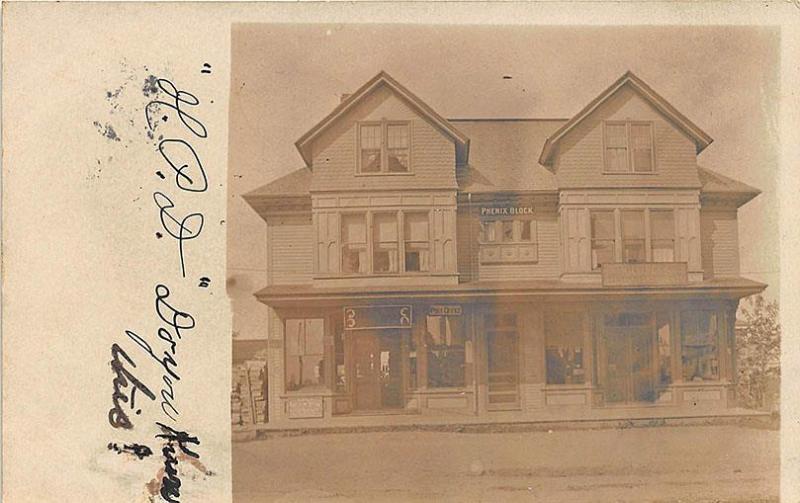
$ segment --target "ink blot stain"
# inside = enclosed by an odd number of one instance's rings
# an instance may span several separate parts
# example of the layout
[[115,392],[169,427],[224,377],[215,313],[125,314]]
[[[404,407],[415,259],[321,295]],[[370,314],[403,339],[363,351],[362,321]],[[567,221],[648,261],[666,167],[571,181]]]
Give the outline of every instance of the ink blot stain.
[[163,173],[161,171],[157,171],[156,174],[161,180],[165,179],[165,177]]
[[155,234],[158,239],[161,239],[163,236],[164,235],[160,232],[156,232]]
[[200,281],[199,286],[200,287],[204,288],[208,287],[211,281],[211,279],[207,277],[201,277],[199,281]]
[[166,122],[168,121],[168,117],[169,116],[165,115],[163,116],[162,117],[162,121]]
[[93,124],[101,135],[112,141],[122,141],[119,137],[111,124],[107,123],[104,125],[97,121],[94,121]]
[[211,65],[207,63],[204,63],[203,66],[203,70],[202,68],[201,73],[208,74],[212,73],[211,72]]
[[145,97],[155,96],[160,91],[158,84],[158,78],[153,75],[149,75],[144,81],[142,91]]

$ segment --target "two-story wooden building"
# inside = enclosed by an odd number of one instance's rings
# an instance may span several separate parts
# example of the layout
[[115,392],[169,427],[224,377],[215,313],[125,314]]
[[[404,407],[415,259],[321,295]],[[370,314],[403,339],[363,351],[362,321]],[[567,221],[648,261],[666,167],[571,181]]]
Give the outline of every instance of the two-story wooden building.
[[617,407],[620,415],[645,408],[657,417],[661,411],[720,410],[734,405],[734,321],[739,299],[763,290],[765,285],[739,277],[737,210],[760,191],[699,166],[697,157],[713,140],[635,75],[628,72],[569,120],[487,119],[447,120],[383,71],[343,101],[295,143],[306,166],[243,196],[267,223],[268,285],[254,295],[269,307],[269,421],[287,424],[302,417],[329,426],[351,415],[425,414],[462,420],[466,416],[532,418]]

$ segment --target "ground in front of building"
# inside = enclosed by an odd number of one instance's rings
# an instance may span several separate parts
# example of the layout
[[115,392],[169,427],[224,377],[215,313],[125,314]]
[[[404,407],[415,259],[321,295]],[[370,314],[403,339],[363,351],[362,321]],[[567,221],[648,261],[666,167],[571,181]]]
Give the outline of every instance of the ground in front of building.
[[341,434],[320,434],[233,443],[233,481],[234,503],[275,502],[372,502],[376,501],[407,502],[435,501],[456,502],[538,501],[547,502],[645,502],[734,502],[779,501],[779,432],[775,429],[728,426],[691,426],[511,433],[451,433],[418,431]]

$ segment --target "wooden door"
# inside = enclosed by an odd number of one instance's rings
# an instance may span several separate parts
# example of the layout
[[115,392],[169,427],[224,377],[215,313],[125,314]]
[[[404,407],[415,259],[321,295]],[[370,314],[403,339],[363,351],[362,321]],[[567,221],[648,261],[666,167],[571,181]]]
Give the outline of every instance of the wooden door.
[[355,400],[354,408],[364,410],[375,410],[381,408],[381,377],[380,354],[380,339],[372,333],[357,333],[354,338],[353,345],[353,377]]

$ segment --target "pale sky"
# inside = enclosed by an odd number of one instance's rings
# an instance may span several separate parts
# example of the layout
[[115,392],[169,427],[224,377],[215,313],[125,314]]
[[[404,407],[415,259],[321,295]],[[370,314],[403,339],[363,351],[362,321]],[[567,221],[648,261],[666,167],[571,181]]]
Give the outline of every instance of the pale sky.
[[770,284],[766,295],[777,299],[779,253],[777,195],[778,146],[779,34],[776,29],[741,27],[517,27],[376,25],[280,25],[250,24],[233,27],[230,138],[229,270],[232,277],[232,296],[253,307],[245,295],[265,285],[264,224],[238,196],[304,165],[293,143],[337,105],[341,94],[352,92],[381,70],[385,70],[446,118],[570,118],[629,68],[715,140],[698,158],[698,164],[761,189],[763,193],[739,210],[739,222],[742,276]]

